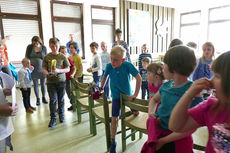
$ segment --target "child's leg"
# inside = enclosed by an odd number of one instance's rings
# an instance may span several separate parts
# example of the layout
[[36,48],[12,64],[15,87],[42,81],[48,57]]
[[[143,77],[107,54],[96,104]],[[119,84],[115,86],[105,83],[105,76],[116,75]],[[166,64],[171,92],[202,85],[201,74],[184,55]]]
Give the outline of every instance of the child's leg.
[[64,101],[65,87],[65,82],[58,82],[56,87],[57,87],[58,102],[58,108],[59,118],[60,122],[63,122],[64,120]]
[[31,107],[30,98],[31,92],[31,88],[27,88],[27,100],[29,107]]
[[2,140],[0,140],[0,153],[6,153],[6,140],[4,139]]
[[[30,108],[30,104],[28,102],[28,97],[29,93],[28,95],[28,88],[26,91],[22,88],[19,90],[21,90],[23,99],[23,103],[26,110]],[[30,98],[31,97],[29,97],[29,98]]]
[[148,83],[146,86],[147,95],[147,99],[151,98],[150,97],[148,86]]
[[142,81],[141,87],[142,99],[145,99],[146,92],[145,85]]
[[46,78],[41,78],[40,81],[41,86],[42,98],[42,102],[47,104],[48,103],[45,97],[46,93],[45,79]]
[[57,91],[57,87],[56,84],[52,83],[48,83],[50,84],[47,84],[47,88],[50,100],[49,106],[50,110],[50,115],[51,119],[55,119],[56,121],[56,106],[58,99]]
[[101,77],[98,76],[98,72],[93,72],[93,79],[97,86],[98,84],[99,86],[99,78]]

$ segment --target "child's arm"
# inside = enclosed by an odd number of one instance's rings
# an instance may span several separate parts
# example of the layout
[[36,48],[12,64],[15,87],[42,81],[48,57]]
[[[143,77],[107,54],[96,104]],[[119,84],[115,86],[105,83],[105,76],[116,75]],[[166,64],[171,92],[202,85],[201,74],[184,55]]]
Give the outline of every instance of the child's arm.
[[19,83],[20,87],[23,88],[26,92],[27,88],[24,81],[25,75],[22,71],[18,71]]
[[50,73],[48,72],[46,67],[42,67],[42,70],[43,74],[48,75]]
[[74,64],[72,68],[70,71],[70,77],[72,77],[73,78],[76,72],[76,68]]
[[150,100],[149,102],[149,106],[148,111],[149,117],[154,117],[155,119],[155,112],[157,104],[159,104],[161,101],[161,97],[158,91]]
[[170,134],[167,136],[163,137],[159,139],[156,146],[156,150],[158,150],[164,145],[167,143],[176,141],[177,140],[184,138],[192,134],[194,131],[190,131],[192,132],[178,133],[174,132]]
[[101,81],[100,89],[103,89],[104,88],[105,80],[106,82],[108,75],[106,78],[103,74]]
[[78,78],[78,76],[82,73],[83,69],[83,68],[82,64],[79,65],[80,69],[76,72],[76,78]]
[[68,67],[67,67],[60,69],[56,68],[54,71],[54,73],[66,73],[70,71],[70,68]]
[[176,132],[183,132],[190,131],[199,127],[198,123],[188,114],[188,108],[193,98],[204,89],[208,89],[212,86],[210,81],[207,79],[205,77],[194,82],[190,88],[188,90],[182,97],[176,105],[173,110],[170,117],[169,125],[169,129]]
[[141,82],[142,80],[140,74],[139,73],[135,76],[136,82],[136,86],[135,90],[134,95],[129,96],[129,100],[132,101],[137,97],[141,86]]

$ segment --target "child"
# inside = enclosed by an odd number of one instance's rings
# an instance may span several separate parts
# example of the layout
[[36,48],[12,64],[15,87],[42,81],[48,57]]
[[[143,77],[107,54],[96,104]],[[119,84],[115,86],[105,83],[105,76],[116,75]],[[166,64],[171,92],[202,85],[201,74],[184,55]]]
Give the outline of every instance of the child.
[[150,62],[148,63],[151,63],[152,59],[152,58],[151,54],[148,53],[147,44],[143,44],[142,47],[142,52],[139,56],[138,61],[138,65],[139,71],[143,68],[142,64],[142,60],[146,57],[149,57],[150,58]]
[[11,103],[6,102],[5,96],[6,97],[11,95],[11,89],[2,89],[1,85],[0,87],[0,132],[0,153],[6,153],[6,145],[9,146],[11,151],[13,150],[13,147],[11,143],[10,138],[11,135],[14,131],[13,124],[10,116],[15,116],[17,112],[18,108],[17,103],[14,108],[13,108]]
[[148,83],[149,95],[151,99],[156,93],[157,93],[161,86],[164,80],[163,72],[162,68],[162,64],[158,63],[154,63],[150,64],[147,68],[147,77]]
[[[101,55],[102,68],[102,72],[103,70],[102,75],[103,75],[107,64],[110,62],[110,55],[107,51],[107,45],[103,40],[101,43],[102,54]],[[107,99],[110,99],[109,92],[109,76],[108,78],[104,88],[105,96],[106,94]]]
[[146,91],[147,93],[147,99],[149,99],[149,92],[148,88],[147,73],[147,68],[150,63],[150,58],[146,57],[143,59],[142,60],[142,67],[139,71],[142,78],[141,90],[142,92],[142,99],[145,99]]
[[[173,110],[170,120],[169,127],[172,131],[180,132],[184,132],[192,130],[198,128],[202,126],[207,126],[209,133],[209,139],[205,151],[207,153],[215,153],[212,143],[211,145],[212,139],[212,131],[213,127],[217,124],[230,124],[230,88],[229,84],[230,72],[230,51],[228,51],[219,56],[212,64],[212,69],[214,73],[214,77],[210,80],[203,78],[196,81],[193,84],[185,94],[179,101]],[[216,90],[216,97],[211,97],[207,100],[201,103],[197,106],[191,109],[188,109],[189,104],[194,97],[204,89],[212,89],[212,88]],[[230,149],[226,151],[227,153]]]
[[214,50],[214,45],[210,42],[206,42],[202,47],[203,53],[202,57],[199,60],[198,66],[197,67],[194,72],[193,77],[193,81],[194,81],[203,77],[209,78],[210,80],[213,75],[213,74],[211,70],[211,65],[214,54],[215,48]]
[[22,93],[23,99],[23,103],[27,113],[34,113],[32,112],[36,110],[36,108],[31,106],[30,102],[30,98],[31,92],[32,82],[31,71],[33,70],[33,66],[30,65],[30,60],[28,58],[24,58],[22,61],[22,63],[23,67],[18,71],[19,79],[19,83],[20,89]]
[[[103,87],[106,79],[109,76],[111,80],[110,83],[112,99],[112,111],[111,132],[111,140],[110,153],[116,153],[116,144],[115,137],[117,129],[118,118],[120,115],[120,92],[125,93],[123,94],[130,95],[128,99],[132,100],[136,98],[139,92],[141,84],[141,77],[137,70],[131,63],[126,61],[122,62],[124,57],[125,49],[121,46],[116,46],[112,48],[110,55],[111,59],[111,63],[107,64],[106,67],[104,75],[102,77],[101,83],[101,87]],[[130,82],[130,74],[136,78],[136,86],[135,93],[132,95],[131,87]],[[138,111],[136,111],[132,113],[136,114],[134,115],[138,115]]]
[[[175,133],[170,135],[171,131],[168,128],[168,124],[170,115],[172,110],[175,105],[183,95],[193,82],[188,81],[188,77],[194,69],[196,65],[196,59],[193,50],[185,46],[176,46],[171,48],[167,51],[165,55],[164,60],[163,72],[165,79],[169,80],[163,84],[157,93],[150,99],[148,113],[150,118],[147,120],[147,124],[148,140],[144,145],[142,149],[142,153],[150,152],[154,152],[166,143],[174,141],[175,147],[175,153],[191,153],[193,146],[192,138],[190,133],[183,133],[179,134]],[[157,104],[160,104],[159,108],[158,108],[156,114],[155,112]],[[171,151],[174,152],[174,150]]]
[[56,38],[51,38],[49,41],[49,46],[51,49],[51,53],[47,54],[44,58],[42,65],[43,69],[42,69],[44,74],[47,75],[47,87],[50,100],[49,109],[50,107],[50,121],[48,127],[54,127],[56,124],[56,114],[57,112],[56,107],[57,102],[58,104],[58,111],[60,124],[64,122],[64,101],[65,87],[65,83],[66,79],[65,74],[66,73],[70,71],[69,67],[70,65],[67,59],[62,53],[58,53],[59,49],[59,40]]
[[169,48],[167,49],[169,49],[175,46],[182,45],[183,45],[183,42],[179,39],[176,38],[172,40],[171,41],[169,45]]
[[93,76],[93,81],[98,85],[99,85],[99,81],[101,74],[102,76],[102,71],[101,67],[102,69],[101,59],[99,55],[97,53],[98,48],[98,44],[96,42],[92,42],[90,45],[90,49],[93,55],[92,60],[91,58],[90,68],[87,69],[87,72],[92,72]]
[[[71,105],[68,109],[69,111],[73,110],[72,103],[73,105],[74,101],[72,90],[71,82],[71,78],[74,78],[74,75],[76,71],[75,65],[71,59],[69,58],[67,58],[70,64],[70,71],[66,73],[66,92],[68,96],[68,97],[70,100]],[[67,55],[67,48],[64,46],[60,46],[59,52],[63,53],[66,57]]]
[[69,49],[72,55],[69,56],[69,60],[70,58],[74,63],[76,68],[76,72],[74,76],[74,78],[78,79],[78,81],[82,83],[83,81],[83,72],[82,59],[78,53],[77,55],[78,48],[77,44],[74,42],[73,42],[69,44]]

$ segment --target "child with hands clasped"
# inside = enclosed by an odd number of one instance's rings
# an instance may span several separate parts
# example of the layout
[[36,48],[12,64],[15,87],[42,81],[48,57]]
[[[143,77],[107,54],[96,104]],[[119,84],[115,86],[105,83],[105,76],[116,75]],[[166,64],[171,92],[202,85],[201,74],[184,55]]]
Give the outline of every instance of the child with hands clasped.
[[[191,133],[172,133],[168,128],[168,124],[170,115],[173,108],[189,87],[191,86],[192,82],[188,81],[188,77],[194,69],[196,65],[196,59],[193,50],[185,46],[176,46],[169,49],[166,53],[164,59],[163,72],[165,79],[169,80],[163,84],[157,93],[150,99],[148,112],[149,118],[147,121],[147,126],[148,140],[144,145],[142,149],[142,153],[152,153],[161,148],[165,144],[170,142],[174,142],[175,149],[172,148],[171,152],[182,153],[191,153],[193,148],[193,143]],[[155,112],[157,104],[160,104],[156,112]]]
[[18,71],[19,81],[20,90],[21,90],[23,98],[23,103],[27,113],[34,113],[32,112],[36,110],[36,108],[31,106],[30,102],[30,98],[31,92],[32,82],[31,71],[33,71],[34,67],[30,65],[30,60],[28,58],[24,58],[22,61],[22,63],[23,67]]
[[[169,127],[172,131],[181,132],[191,131],[192,130],[202,126],[207,126],[209,133],[209,139],[205,151],[207,153],[214,153],[215,150],[212,144],[212,129],[217,123],[222,124],[230,124],[230,88],[229,84],[230,72],[230,51],[222,54],[213,62],[212,67],[214,74],[213,78],[209,81],[207,78],[203,78],[196,81],[194,83],[180,100],[173,110],[170,120]],[[207,100],[201,103],[192,109],[187,109],[194,97],[204,89],[208,90],[213,88],[217,91],[215,97],[211,97]],[[226,152],[230,152],[229,146],[227,151],[226,148],[221,148]]]
[[63,123],[65,119],[64,116],[64,105],[65,85],[66,77],[65,73],[69,72],[70,70],[69,66],[70,66],[68,59],[61,53],[59,53],[59,46],[60,48],[59,40],[56,38],[51,38],[49,41],[49,46],[51,50],[51,52],[44,57],[42,65],[42,70],[45,75],[47,75],[47,87],[50,100],[49,106],[50,112],[50,121],[48,125],[48,127],[54,127],[56,124],[56,118],[57,110],[56,106],[58,103],[58,109],[59,119],[60,123]]
[[[121,46],[117,46],[113,47],[110,53],[111,61],[111,63],[108,63],[106,66],[105,72],[102,77],[100,89],[101,87],[101,90],[105,83],[107,77],[109,76],[111,80],[110,83],[112,99],[112,111],[111,132],[111,140],[110,153],[116,153],[116,142],[115,137],[117,129],[118,119],[120,115],[120,92],[125,93],[123,94],[129,95],[129,98],[131,101],[136,98],[139,92],[141,84],[141,77],[136,68],[131,63],[126,61],[122,62],[124,57],[125,49]],[[135,92],[132,96],[132,92],[130,82],[131,81],[130,74],[136,79],[136,87]],[[138,115],[138,111],[133,110],[134,115]]]

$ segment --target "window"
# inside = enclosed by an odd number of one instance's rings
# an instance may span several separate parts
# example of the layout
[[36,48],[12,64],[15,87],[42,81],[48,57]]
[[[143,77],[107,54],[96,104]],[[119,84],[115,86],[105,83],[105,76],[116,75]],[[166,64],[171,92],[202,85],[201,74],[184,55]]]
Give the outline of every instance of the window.
[[114,43],[114,38],[115,20],[115,8],[105,7],[96,6],[92,6],[91,10],[92,12],[92,40],[95,41],[100,44],[101,41],[105,41],[107,43],[108,49],[109,51],[111,48],[113,41]]
[[8,56],[10,61],[21,61],[21,60],[25,55],[25,53],[27,45],[31,43],[31,41],[32,37],[36,35],[41,37],[41,39],[43,38],[42,33],[41,19],[40,10],[40,5],[38,0],[19,0],[21,1],[15,0],[0,0],[0,28],[1,38],[3,38],[8,35],[10,36],[10,39],[6,41],[7,46],[8,50]]
[[185,13],[181,14],[180,22],[180,37],[181,39],[185,44],[191,41],[196,43],[199,47],[200,30],[201,30],[200,26],[200,22],[201,12],[200,11],[197,11],[193,12]]
[[51,10],[52,22],[53,32],[53,36],[58,38],[60,41],[61,45],[67,46],[66,45],[66,44],[69,40],[69,35],[72,34],[74,39],[78,44],[80,48],[80,56],[81,54],[82,58],[85,58],[83,32],[83,24],[82,9],[82,5],[80,4],[67,2],[57,1],[53,1],[55,0],[51,1]]
[[230,34],[230,28],[229,30],[230,24],[230,6],[222,6],[224,7],[213,8],[209,9],[209,26],[208,41],[210,41],[214,44],[215,48],[215,53],[218,55],[226,51],[230,50],[230,46],[229,41],[228,39],[222,39],[225,38],[227,35],[227,38]]

